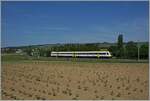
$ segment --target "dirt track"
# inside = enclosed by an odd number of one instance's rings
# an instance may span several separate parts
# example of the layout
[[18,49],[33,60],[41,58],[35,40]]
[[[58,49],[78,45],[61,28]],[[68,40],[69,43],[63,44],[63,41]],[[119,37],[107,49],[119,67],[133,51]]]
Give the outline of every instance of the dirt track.
[[64,62],[66,63],[60,62],[30,62],[28,63],[6,63],[2,64],[2,99],[17,99],[24,100],[49,99],[49,100],[56,99],[58,100],[63,99],[77,99],[84,100],[105,99],[109,100],[116,99],[126,99],[130,100],[135,99],[148,99],[148,72],[148,63],[128,63],[130,64],[124,63],[78,63]]

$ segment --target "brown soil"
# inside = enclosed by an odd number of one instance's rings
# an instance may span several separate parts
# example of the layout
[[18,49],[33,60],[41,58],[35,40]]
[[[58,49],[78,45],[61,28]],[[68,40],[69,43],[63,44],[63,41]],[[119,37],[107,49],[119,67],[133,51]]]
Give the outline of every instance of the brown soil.
[[53,100],[61,100],[59,99],[68,100],[76,99],[85,100],[93,100],[100,99],[98,100],[104,99],[109,100],[116,99],[131,100],[135,99],[138,100],[143,99],[148,99],[149,92],[148,83],[148,72],[149,70],[148,63],[88,63],[58,62],[32,62],[28,63],[2,63],[2,99],[6,99],[9,100],[13,99],[28,100],[46,99]]

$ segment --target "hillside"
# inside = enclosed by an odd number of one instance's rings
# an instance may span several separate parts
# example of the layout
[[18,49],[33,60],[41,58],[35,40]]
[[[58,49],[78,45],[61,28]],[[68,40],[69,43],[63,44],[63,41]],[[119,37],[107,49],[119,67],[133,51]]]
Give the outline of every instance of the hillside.
[[[67,44],[71,44],[76,45],[76,44],[80,45],[89,44],[96,44],[100,47],[108,47],[117,45],[117,43],[114,43],[104,42],[102,43],[63,43],[51,44],[47,44],[35,45],[21,46],[16,46],[4,47],[0,48],[3,49],[7,48],[18,49],[23,49],[28,47],[32,47],[45,48],[50,48],[56,46],[62,46]],[[148,42],[135,42],[138,43],[141,47],[141,45],[150,43]],[[127,42],[125,42],[124,44],[125,46]]]

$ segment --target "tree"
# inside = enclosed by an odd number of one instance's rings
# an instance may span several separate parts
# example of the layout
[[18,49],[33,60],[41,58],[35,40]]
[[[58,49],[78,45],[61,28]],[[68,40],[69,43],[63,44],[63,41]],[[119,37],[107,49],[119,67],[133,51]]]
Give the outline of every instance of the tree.
[[117,46],[110,46],[108,50],[111,52],[112,56],[115,56],[116,58],[117,54],[117,49],[118,51]]
[[26,52],[27,55],[31,56],[32,54],[31,55],[32,51],[32,47],[30,46],[26,48],[25,47],[24,52]]
[[132,41],[131,41],[127,43],[126,48],[126,58],[134,59],[137,58],[138,54],[138,49],[136,44]]
[[118,50],[119,49],[123,48],[123,35],[121,33],[118,37],[118,44],[117,42],[118,46]]
[[121,33],[118,37],[117,47],[118,49],[116,53],[117,57],[123,58],[124,57],[124,53],[123,40],[123,35]]
[[17,49],[15,48],[10,48],[12,47],[8,48],[1,48],[1,52],[4,53],[15,53]]
[[32,53],[31,51],[32,55],[33,56],[39,58],[40,54],[40,49],[39,48],[36,48],[32,49]]
[[149,49],[148,44],[143,44],[142,46],[141,44],[140,51],[140,58],[144,59],[148,59],[149,54],[149,50],[148,47]]

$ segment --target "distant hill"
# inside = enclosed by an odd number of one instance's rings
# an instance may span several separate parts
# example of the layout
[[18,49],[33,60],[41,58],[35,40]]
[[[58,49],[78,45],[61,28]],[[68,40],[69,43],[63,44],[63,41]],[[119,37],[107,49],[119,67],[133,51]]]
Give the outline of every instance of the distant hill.
[[[50,48],[54,46],[59,46],[67,44],[81,44],[79,45],[86,44],[96,44],[100,47],[106,47],[115,46],[118,44],[116,43],[102,42],[104,43],[61,43],[53,44],[49,44],[35,45],[22,46],[8,47],[4,47],[0,49],[4,49],[8,48],[15,49],[23,49],[28,47],[32,47],[45,48]],[[138,42],[139,45],[146,44],[150,43],[148,42]],[[125,45],[128,43],[126,42],[123,44]],[[137,43],[136,41],[135,43]]]

